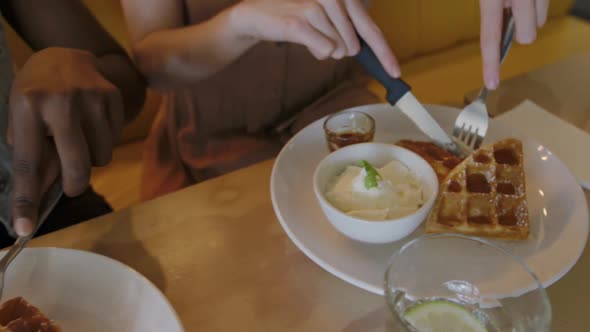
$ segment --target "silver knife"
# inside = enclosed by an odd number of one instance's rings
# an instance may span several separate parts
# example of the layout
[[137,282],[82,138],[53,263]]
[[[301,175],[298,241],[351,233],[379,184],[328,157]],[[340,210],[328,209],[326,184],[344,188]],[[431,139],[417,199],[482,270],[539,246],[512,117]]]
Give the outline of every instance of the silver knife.
[[376,56],[363,39],[359,35],[359,39],[361,46],[361,50],[355,57],[358,62],[362,64],[365,69],[386,88],[387,93],[386,98],[390,104],[396,106],[415,123],[415,125],[437,145],[459,156],[463,156],[466,152],[460,147],[456,143],[440,126],[430,114],[411,92],[411,87],[401,79],[391,77],[385,70]]

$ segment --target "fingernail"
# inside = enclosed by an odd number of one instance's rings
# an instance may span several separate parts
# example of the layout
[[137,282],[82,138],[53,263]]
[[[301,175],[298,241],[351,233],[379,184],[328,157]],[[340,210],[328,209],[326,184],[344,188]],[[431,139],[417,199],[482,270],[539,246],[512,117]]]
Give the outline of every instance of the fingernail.
[[333,56],[333,58],[338,60],[341,59],[346,55],[346,51],[344,49],[340,48],[339,48],[335,50],[332,56]]
[[486,86],[487,84],[488,89],[493,90],[497,88],[499,84],[499,79],[497,78],[491,78],[486,81]]
[[29,219],[20,217],[22,218],[16,218],[14,225],[15,232],[16,232],[18,236],[29,236],[32,232],[32,223]]

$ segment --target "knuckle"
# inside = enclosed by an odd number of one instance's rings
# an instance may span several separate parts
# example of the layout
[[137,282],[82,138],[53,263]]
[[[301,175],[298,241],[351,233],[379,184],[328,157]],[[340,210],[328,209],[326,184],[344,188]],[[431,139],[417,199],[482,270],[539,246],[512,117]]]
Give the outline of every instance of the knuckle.
[[298,17],[294,16],[287,16],[282,18],[282,22],[286,32],[289,34],[299,34],[305,29],[306,25],[304,21]]
[[45,119],[49,121],[50,118],[59,119],[65,116],[66,118],[70,116],[72,111],[73,95],[72,90],[60,90],[54,92],[50,95],[45,98],[41,110]]
[[103,107],[104,105],[105,95],[102,91],[95,89],[87,90],[82,93],[84,101],[84,105],[83,110],[89,110],[95,112],[102,112]]
[[34,176],[36,173],[36,168],[31,161],[24,159],[22,159],[18,158],[20,159],[15,159],[13,162],[13,170],[15,174],[15,175],[19,176],[30,177]]
[[13,199],[13,203],[15,207],[20,209],[27,208],[31,209],[36,207],[35,201],[30,197],[29,196],[21,195],[16,195]]
[[322,13],[323,9],[321,4],[315,1],[308,1],[305,5],[304,12],[312,17],[316,16]]
[[49,101],[61,104],[70,104],[76,92],[76,90],[72,88],[61,88],[54,91],[53,91],[49,94],[47,94],[47,97],[48,101]]
[[369,24],[368,28],[371,34],[372,34],[379,38],[384,38],[384,36],[383,32],[379,26],[374,22],[371,22],[371,24]]
[[29,103],[40,100],[41,99],[47,95],[47,90],[36,87],[26,87],[19,91],[15,96],[16,97],[18,101],[25,102],[29,102]]
[[27,88],[22,90],[14,91],[14,89],[10,97],[10,105],[11,110],[16,110],[19,112],[26,111],[30,111],[34,110],[34,105],[38,103],[44,97],[45,93],[39,89],[31,88]]

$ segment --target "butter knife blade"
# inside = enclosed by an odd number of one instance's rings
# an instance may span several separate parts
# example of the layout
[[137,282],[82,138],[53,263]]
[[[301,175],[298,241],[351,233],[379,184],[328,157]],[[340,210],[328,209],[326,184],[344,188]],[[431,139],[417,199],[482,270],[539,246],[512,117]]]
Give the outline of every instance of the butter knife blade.
[[440,126],[437,122],[420,102],[416,98],[410,91],[407,91],[395,104],[417,127],[435,143],[441,147],[458,155],[462,155],[463,153],[445,131]]

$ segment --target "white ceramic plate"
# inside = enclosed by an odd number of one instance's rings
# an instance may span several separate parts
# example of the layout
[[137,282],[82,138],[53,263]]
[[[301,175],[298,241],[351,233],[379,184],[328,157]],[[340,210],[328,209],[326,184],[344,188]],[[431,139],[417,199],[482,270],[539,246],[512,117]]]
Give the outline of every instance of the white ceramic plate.
[[[334,275],[354,285],[374,293],[383,294],[383,276],[389,257],[406,242],[424,233],[422,226],[410,236],[397,242],[383,245],[374,245],[357,242],[346,237],[333,228],[325,218],[313,193],[312,176],[315,168],[321,159],[328,153],[322,128],[323,119],[310,125],[296,135],[283,149],[276,160],[271,177],[271,196],[274,209],[283,228],[290,238],[309,258]],[[486,141],[490,142],[507,137],[515,137],[521,140],[524,146],[527,193],[532,226],[531,239],[521,242],[493,241],[524,260],[537,274],[544,286],[549,286],[568,272],[581,255],[587,240],[589,225],[587,204],[581,188],[566,166],[548,150],[533,139],[509,127],[503,126],[491,120]],[[361,106],[355,109],[366,112],[376,119],[376,142],[394,142],[400,139],[428,139],[399,110],[385,104]],[[523,285],[511,279],[511,271],[502,270],[489,281],[502,286],[496,290],[505,296],[511,292],[516,295],[530,285]],[[439,106],[427,106],[437,121],[449,132],[459,111],[454,108]],[[461,263],[450,260],[448,268]]]
[[50,248],[25,248],[10,265],[6,276],[3,300],[17,296],[21,296],[41,310],[46,316],[55,321],[66,331],[102,332],[107,331],[145,332],[184,332],[183,327],[175,312],[163,294],[149,281],[134,270],[117,261],[93,253],[75,250]]

